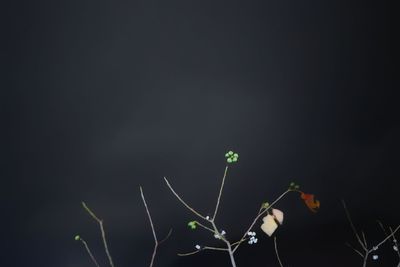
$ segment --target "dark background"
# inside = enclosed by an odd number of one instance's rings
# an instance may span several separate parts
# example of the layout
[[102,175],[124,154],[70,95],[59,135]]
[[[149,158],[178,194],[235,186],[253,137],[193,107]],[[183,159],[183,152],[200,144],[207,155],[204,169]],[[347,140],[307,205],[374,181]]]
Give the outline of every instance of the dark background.
[[[87,240],[101,263],[106,266],[97,225],[81,208],[80,201],[84,200],[104,220],[116,266],[148,266],[153,244],[151,232],[139,194],[139,185],[143,185],[160,239],[173,227],[173,235],[159,250],[155,266],[230,266],[228,256],[222,253],[207,252],[179,259],[175,253],[191,251],[195,245],[219,245],[218,241],[201,230],[190,231],[185,224],[195,218],[175,199],[163,182],[165,175],[186,200],[203,213],[212,213],[225,164],[224,154],[229,148],[240,153],[240,162],[230,169],[218,220],[230,239],[238,239],[250,222],[263,201],[271,201],[287,188],[291,180],[299,183],[304,191],[315,194],[321,202],[321,210],[316,214],[311,213],[295,194],[290,195],[276,206],[285,212],[285,222],[277,233],[281,257],[286,266],[361,266],[360,258],[345,245],[346,240],[356,244],[339,200],[346,200],[358,229],[364,229],[371,245],[385,237],[374,220],[380,219],[388,226],[395,226],[400,222],[398,205],[399,177],[398,157],[400,126],[397,112],[398,100],[395,96],[392,37],[390,8],[385,1],[153,1],[81,1],[29,1],[4,4],[2,10],[2,115],[2,146],[1,225],[2,233],[0,266],[82,267],[93,266],[80,243],[73,240],[78,233]],[[260,243],[254,246],[243,245],[237,254],[238,266],[278,266],[270,239],[256,225]],[[396,256],[389,243],[376,252],[381,257],[369,266],[395,266]]]

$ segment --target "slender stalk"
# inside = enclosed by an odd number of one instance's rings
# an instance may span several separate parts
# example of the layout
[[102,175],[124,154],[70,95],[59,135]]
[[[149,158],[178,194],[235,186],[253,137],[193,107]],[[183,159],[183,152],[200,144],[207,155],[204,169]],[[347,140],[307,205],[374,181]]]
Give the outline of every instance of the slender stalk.
[[205,246],[198,250],[192,252],[184,253],[178,253],[178,256],[188,256],[196,254],[202,251],[203,250],[207,250],[224,251],[228,251],[228,249],[224,248],[215,247]]
[[220,200],[222,195],[223,190],[226,177],[228,169],[228,164],[225,168],[224,174],[222,180],[221,186],[220,187],[219,194],[217,199],[217,203],[216,204],[214,213],[212,219],[215,220],[218,210],[220,204]]
[[352,249],[359,255],[363,258],[364,258],[364,255],[358,250],[348,243],[346,243],[347,246]]
[[149,267],[152,267],[154,263],[155,258],[157,251],[158,245],[159,245],[157,237],[154,226],[151,215],[148,208],[144,195],[142,187],[140,186],[141,197],[146,210],[146,211],[150,224],[154,240],[154,247]]
[[279,263],[280,267],[283,267],[283,265],[279,256],[277,245],[276,236],[274,236],[274,245],[275,251],[277,258],[277,259]]
[[361,232],[363,239],[364,245],[367,249],[368,246],[365,234],[363,231]]
[[164,179],[167,185],[171,191],[180,202],[188,209],[193,213],[204,220],[208,221],[206,217],[202,215],[198,212],[195,210],[184,201],[175,191],[170,184],[166,177],[164,177]]
[[352,230],[356,237],[359,243],[364,250],[365,251],[367,251],[367,249],[360,237],[354,225],[349,212],[347,208],[346,204],[343,199],[342,202],[342,203],[348,220],[352,229]]
[[208,227],[197,221],[195,221],[195,223],[204,229],[206,229],[208,231],[213,232],[211,233],[215,234],[215,231],[212,229]]
[[366,251],[363,258],[363,267],[366,267],[367,263],[368,255],[369,257],[369,253],[370,252]]
[[102,238],[103,243],[105,251],[107,255],[108,260],[111,267],[115,267],[110,253],[109,250],[105,233],[103,223],[103,221],[96,216],[93,211],[92,212],[88,206],[87,206],[85,202],[82,202],[82,205],[86,211],[90,214],[93,219],[97,221],[100,227]]
[[83,244],[85,248],[91,259],[97,267],[100,267],[94,256],[89,248],[88,244],[87,243],[83,238],[79,238],[79,239]]

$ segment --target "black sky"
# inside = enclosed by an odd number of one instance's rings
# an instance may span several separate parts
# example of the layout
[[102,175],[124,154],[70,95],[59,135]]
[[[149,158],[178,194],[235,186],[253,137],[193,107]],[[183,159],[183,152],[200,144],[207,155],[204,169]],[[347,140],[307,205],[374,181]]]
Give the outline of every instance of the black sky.
[[[344,244],[355,241],[339,201],[345,199],[358,227],[365,230],[371,243],[384,237],[375,222],[379,218],[389,227],[400,223],[398,208],[399,169],[398,158],[400,127],[395,89],[392,39],[394,35],[389,6],[385,1],[105,1],[16,1],[4,5],[2,19],[2,129],[2,231],[0,266],[84,267],[92,265],[80,244],[72,239],[78,233],[86,239],[105,266],[98,227],[81,208],[80,201],[85,200],[105,221],[111,249],[117,266],[147,266],[153,246],[151,232],[139,194],[139,185],[143,186],[160,237],[174,228],[172,236],[159,250],[156,266],[229,266],[228,255],[208,252],[185,258],[176,257],[176,253],[192,250],[195,244],[219,245],[217,241],[204,233],[190,231],[185,224],[195,218],[179,204],[162,181],[165,175],[187,201],[204,213],[212,213],[225,164],[224,153],[231,148],[240,154],[240,161],[229,172],[220,212],[220,223],[231,239],[238,239],[257,211],[261,202],[274,200],[293,181],[299,183],[304,191],[316,194],[321,202],[321,211],[312,215],[294,193],[276,206],[285,212],[285,222],[278,234],[284,266],[360,266],[360,258]],[[260,243],[253,247],[245,246],[237,255],[238,266],[278,266],[272,248],[272,240],[262,234],[257,226]],[[394,266],[395,256],[389,245],[379,250],[380,259],[369,266]]]

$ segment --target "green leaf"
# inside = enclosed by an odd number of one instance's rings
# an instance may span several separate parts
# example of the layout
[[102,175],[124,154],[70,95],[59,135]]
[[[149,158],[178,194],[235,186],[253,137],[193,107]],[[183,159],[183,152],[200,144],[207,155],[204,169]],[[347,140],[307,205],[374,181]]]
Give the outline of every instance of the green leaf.
[[196,221],[190,221],[188,224],[189,227],[193,230],[197,228]]

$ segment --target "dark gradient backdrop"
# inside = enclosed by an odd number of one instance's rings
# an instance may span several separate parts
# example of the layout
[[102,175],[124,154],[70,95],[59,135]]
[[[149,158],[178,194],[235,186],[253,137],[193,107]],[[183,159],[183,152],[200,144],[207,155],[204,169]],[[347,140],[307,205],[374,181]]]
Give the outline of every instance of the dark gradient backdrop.
[[[165,235],[172,226],[174,235],[159,250],[155,266],[229,266],[228,255],[210,252],[184,258],[177,257],[176,252],[191,251],[195,244],[217,245],[218,241],[199,231],[190,231],[185,224],[195,218],[176,201],[163,182],[163,176],[168,177],[185,199],[203,213],[212,212],[224,166],[224,153],[230,148],[240,153],[240,161],[229,173],[218,220],[231,239],[237,239],[257,211],[261,202],[275,199],[293,179],[306,191],[315,193],[322,202],[320,213],[311,214],[295,194],[286,198],[278,206],[287,216],[278,234],[281,256],[286,266],[360,266],[360,258],[344,244],[354,240],[339,200],[346,199],[358,227],[365,230],[370,243],[384,237],[374,221],[378,219],[391,226],[399,223],[398,195],[399,189],[399,133],[398,100],[394,95],[394,68],[391,63],[392,51],[389,6],[383,1],[224,1],[94,1],[16,1],[2,6],[2,115],[2,144],[1,227],[2,233],[0,266],[80,267],[93,266],[81,245],[72,239],[78,232],[89,242],[101,262],[105,264],[98,227],[81,208],[80,201],[85,200],[105,221],[112,253],[117,266],[147,266],[153,246],[151,232],[139,194],[139,185],[143,185],[159,236]],[[262,234],[257,226],[260,243],[252,247],[244,245],[237,255],[238,266],[277,266],[272,247],[272,240]],[[395,255],[389,246],[379,251],[380,259],[369,266],[394,266]]]

